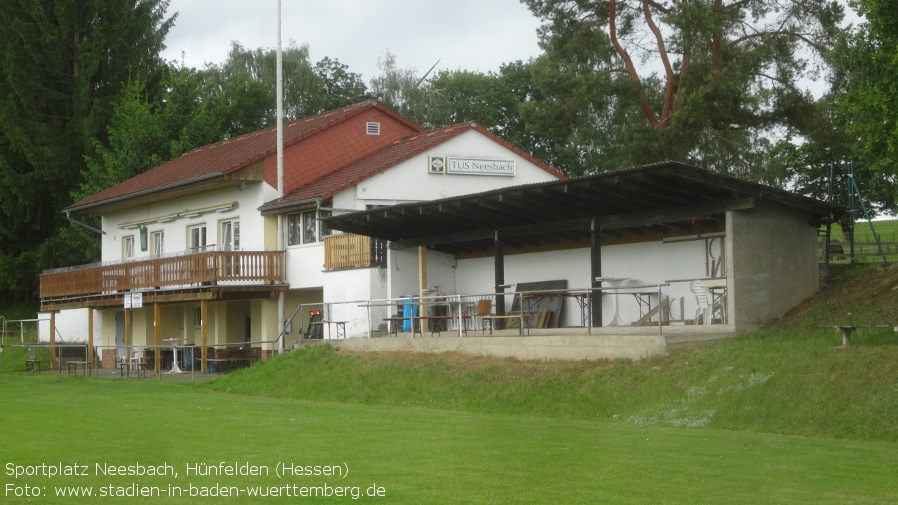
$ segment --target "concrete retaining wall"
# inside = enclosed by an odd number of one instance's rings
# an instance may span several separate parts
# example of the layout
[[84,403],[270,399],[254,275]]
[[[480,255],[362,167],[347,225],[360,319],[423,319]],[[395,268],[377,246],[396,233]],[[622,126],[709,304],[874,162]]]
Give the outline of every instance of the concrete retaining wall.
[[445,337],[391,338],[330,340],[326,342],[336,348],[354,351],[374,351],[459,352],[480,356],[490,356],[509,357],[521,359],[537,359],[590,360],[623,358],[636,360],[666,354],[665,338],[659,335],[554,335],[552,336],[539,336]]

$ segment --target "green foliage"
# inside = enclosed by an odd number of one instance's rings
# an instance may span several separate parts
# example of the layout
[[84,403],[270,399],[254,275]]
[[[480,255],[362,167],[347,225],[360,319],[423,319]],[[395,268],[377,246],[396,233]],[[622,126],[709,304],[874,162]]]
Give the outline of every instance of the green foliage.
[[94,140],[106,141],[105,127],[119,94],[129,79],[138,77],[155,86],[159,83],[159,50],[173,20],[165,18],[166,1],[102,0],[81,1],[64,0],[56,2],[4,2],[3,7],[4,22],[0,24],[0,136],[0,183],[5,189],[0,195],[0,302],[26,302],[34,299],[40,269],[61,264],[49,262],[63,257],[63,265],[85,262],[84,251],[68,249],[60,234],[65,222],[60,210],[71,203],[70,190],[79,184],[85,156],[93,152]]
[[223,121],[218,114],[219,104],[207,99],[204,88],[205,73],[172,65],[166,68],[166,88],[157,96],[150,96],[144,81],[132,81],[128,83],[107,127],[108,145],[94,141],[94,155],[86,158],[87,167],[79,191],[73,192],[73,199],[77,201],[130,178],[192,149],[216,142],[222,138]]
[[769,138],[784,126],[802,131],[810,127],[811,97],[796,86],[799,79],[813,73],[806,54],[823,52],[833,44],[843,9],[837,2],[807,0],[784,3],[766,0],[680,3],[525,0],[533,13],[545,22],[540,34],[545,52],[536,63],[544,74],[537,77],[544,98],[530,103],[525,114],[532,129],[567,132],[562,145],[569,147],[564,169],[575,174],[591,168],[606,169],[603,159],[614,168],[657,161],[677,160],[754,180],[781,182],[780,174],[766,172],[763,161]]
[[[224,137],[232,137],[274,126],[276,121],[277,55],[274,49],[246,49],[236,42],[232,42],[232,47],[226,61],[219,65],[209,65],[202,71],[207,85],[204,91],[205,98],[216,103],[215,116],[223,121]],[[366,89],[359,75],[348,71],[348,67],[335,60],[326,57],[313,66],[309,63],[309,47],[292,44],[282,51],[283,95],[284,117],[286,121],[297,120],[356,103],[366,98]]]
[[387,52],[385,56],[377,64],[382,73],[370,81],[370,90],[373,97],[386,106],[426,128],[431,128],[444,125],[449,114],[448,110],[450,106],[448,99],[430,85],[427,81],[427,75],[419,76],[416,68],[400,68],[397,63],[397,59],[394,54]]
[[852,3],[864,20],[855,31],[842,37],[832,56],[832,64],[836,69],[836,79],[833,85],[834,108],[846,125],[846,131],[852,141],[850,153],[857,167],[858,182],[872,198],[886,209],[893,210],[898,206],[898,192],[894,183],[898,164],[898,102],[895,98],[898,93],[898,24],[894,21],[898,3],[893,0],[858,0]]

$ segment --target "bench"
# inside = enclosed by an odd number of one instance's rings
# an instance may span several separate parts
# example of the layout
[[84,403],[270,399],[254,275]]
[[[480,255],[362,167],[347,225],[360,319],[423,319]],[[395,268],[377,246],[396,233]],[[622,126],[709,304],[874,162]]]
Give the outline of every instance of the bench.
[[[432,322],[429,326],[431,332],[431,336],[433,336],[435,332],[439,337],[440,331],[448,331],[448,326],[443,326],[446,322],[459,319],[458,315],[431,315],[427,316],[415,317],[419,322],[420,330],[423,337],[424,327],[420,325],[420,321],[427,320]],[[467,334],[467,328],[463,321],[471,319],[472,316],[466,315],[461,315],[462,323],[462,333]]]
[[25,362],[25,371],[27,372],[30,368],[32,372],[41,372],[41,364],[40,366],[41,360],[39,359],[27,359]]
[[[517,312],[504,315],[490,314],[480,316],[483,323],[489,323],[491,336],[493,332],[493,320],[517,320],[519,323],[518,327],[520,336],[523,336],[524,322],[524,316],[523,312]],[[527,319],[527,326],[528,336],[530,333],[530,324],[529,317]],[[483,327],[482,329],[482,335],[484,332]]]
[[131,371],[133,370],[138,378],[146,378],[146,370],[148,367],[148,363],[141,361],[138,362],[122,362],[120,368],[121,376],[125,377],[130,378]]
[[401,327],[404,322],[410,319],[409,317],[392,316],[383,319],[388,325],[388,333],[398,337],[399,328]]
[[83,375],[87,376],[91,375],[91,363],[87,361],[67,361],[67,370],[68,374],[77,374],[79,365],[81,367]]
[[856,330],[862,328],[891,328],[893,331],[898,332],[898,326],[894,325],[834,325],[830,326],[824,326],[824,328],[831,328],[839,330],[842,336],[842,347],[849,347],[851,343],[851,337]]
[[211,358],[207,358],[207,373],[217,373],[221,374],[230,371],[230,359],[225,357],[215,357]]

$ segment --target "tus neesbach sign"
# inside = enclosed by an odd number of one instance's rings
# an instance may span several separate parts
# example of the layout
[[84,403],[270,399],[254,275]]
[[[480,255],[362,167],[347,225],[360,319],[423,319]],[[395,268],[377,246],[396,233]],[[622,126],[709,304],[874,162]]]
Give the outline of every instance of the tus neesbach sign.
[[463,158],[451,158],[447,158],[446,168],[446,172],[450,174],[469,174],[515,176],[515,161],[486,160]]

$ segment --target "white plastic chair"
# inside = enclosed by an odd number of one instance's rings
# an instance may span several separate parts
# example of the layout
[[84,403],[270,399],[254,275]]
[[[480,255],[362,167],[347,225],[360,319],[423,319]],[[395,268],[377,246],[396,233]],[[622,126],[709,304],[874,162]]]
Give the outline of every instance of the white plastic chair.
[[701,316],[702,323],[707,325],[712,324],[715,311],[711,299],[711,295],[709,291],[702,281],[696,280],[691,283],[690,289],[696,297],[697,307],[695,318],[696,324]]

